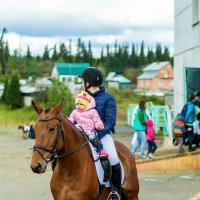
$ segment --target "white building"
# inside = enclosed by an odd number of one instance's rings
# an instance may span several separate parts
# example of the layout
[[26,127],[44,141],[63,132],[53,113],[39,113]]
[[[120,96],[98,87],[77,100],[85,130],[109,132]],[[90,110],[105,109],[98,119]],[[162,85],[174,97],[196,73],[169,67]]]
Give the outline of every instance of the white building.
[[174,110],[176,115],[180,111],[183,105],[186,101],[189,94],[193,93],[198,90],[200,90],[200,22],[200,0],[174,0],[174,86],[175,84],[174,91]]

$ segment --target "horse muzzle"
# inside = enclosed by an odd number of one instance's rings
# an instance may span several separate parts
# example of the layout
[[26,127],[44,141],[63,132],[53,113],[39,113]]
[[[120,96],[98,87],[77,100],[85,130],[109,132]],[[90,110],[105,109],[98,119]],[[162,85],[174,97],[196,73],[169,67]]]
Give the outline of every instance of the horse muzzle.
[[47,164],[43,164],[43,165],[39,163],[35,166],[31,165],[31,168],[34,173],[40,174],[45,172],[46,170]]

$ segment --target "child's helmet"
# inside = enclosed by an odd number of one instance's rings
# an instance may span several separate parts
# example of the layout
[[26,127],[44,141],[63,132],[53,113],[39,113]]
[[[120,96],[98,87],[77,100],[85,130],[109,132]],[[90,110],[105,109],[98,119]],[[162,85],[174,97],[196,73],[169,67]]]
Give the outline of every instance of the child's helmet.
[[87,68],[86,70],[84,70],[82,74],[77,77],[79,77],[83,79],[86,84],[87,81],[90,85],[91,86],[101,86],[102,84],[102,73],[97,69],[93,67],[91,67]]

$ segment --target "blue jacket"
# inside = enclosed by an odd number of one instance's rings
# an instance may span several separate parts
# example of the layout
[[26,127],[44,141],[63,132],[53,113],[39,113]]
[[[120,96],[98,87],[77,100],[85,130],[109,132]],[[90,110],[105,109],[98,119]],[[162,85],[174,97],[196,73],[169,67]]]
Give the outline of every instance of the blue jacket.
[[90,95],[93,96],[96,102],[96,106],[95,108],[104,124],[104,129],[102,130],[96,130],[98,134],[99,137],[101,138],[107,134],[109,134],[114,131],[114,127],[116,123],[116,112],[117,114],[116,102],[115,98],[109,93],[105,91],[104,87],[100,87],[100,90],[99,90],[92,94],[91,92]]
[[195,120],[195,105],[192,101],[188,101],[187,104],[187,111],[185,117],[185,123],[190,122],[194,122]]

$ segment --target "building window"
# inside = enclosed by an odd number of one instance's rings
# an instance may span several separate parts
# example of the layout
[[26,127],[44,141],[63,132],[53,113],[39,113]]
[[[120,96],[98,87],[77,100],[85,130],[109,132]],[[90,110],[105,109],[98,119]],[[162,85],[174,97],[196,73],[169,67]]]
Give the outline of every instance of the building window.
[[161,79],[158,80],[158,85],[161,86],[163,86],[163,80]]
[[198,14],[198,0],[193,0],[192,3],[192,18],[193,16],[192,21],[193,19],[192,24],[193,26],[197,25],[199,23]]

